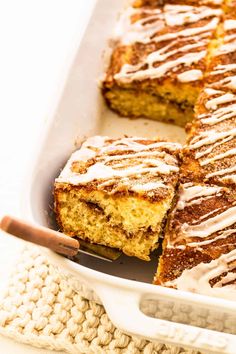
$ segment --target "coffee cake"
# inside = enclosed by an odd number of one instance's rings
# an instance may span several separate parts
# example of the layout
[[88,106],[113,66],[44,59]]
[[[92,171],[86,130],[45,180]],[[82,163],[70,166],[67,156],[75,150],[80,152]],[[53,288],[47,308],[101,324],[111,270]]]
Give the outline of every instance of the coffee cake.
[[214,34],[222,14],[221,9],[204,6],[175,5],[167,4],[163,6],[127,8],[122,15],[116,29],[115,46],[102,88],[103,94],[108,105],[122,116],[151,118],[183,126],[193,118],[193,108],[200,91],[203,86],[203,80]]
[[58,224],[62,232],[70,236],[76,236],[87,241],[120,249],[129,256],[135,256],[144,260],[149,260],[149,253],[156,248],[158,240],[166,214],[171,205],[178,177],[179,166],[178,155],[181,145],[158,140],[151,140],[143,138],[129,138],[113,139],[98,136],[86,140],[78,151],[73,154],[55,182],[55,208]]

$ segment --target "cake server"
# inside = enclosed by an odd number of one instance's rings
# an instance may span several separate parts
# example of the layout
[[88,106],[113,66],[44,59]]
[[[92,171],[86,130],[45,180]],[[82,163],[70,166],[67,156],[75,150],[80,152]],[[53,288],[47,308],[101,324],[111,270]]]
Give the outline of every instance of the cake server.
[[121,255],[121,251],[104,246],[95,244],[91,244],[83,240],[79,240],[75,238],[69,237],[62,233],[45,227],[34,225],[11,216],[4,216],[1,221],[0,228],[4,231],[10,234],[22,239],[33,243],[42,246],[46,247],[54,251],[70,258],[71,260],[78,261],[78,253],[82,253],[104,260],[109,261],[113,261],[117,259]]

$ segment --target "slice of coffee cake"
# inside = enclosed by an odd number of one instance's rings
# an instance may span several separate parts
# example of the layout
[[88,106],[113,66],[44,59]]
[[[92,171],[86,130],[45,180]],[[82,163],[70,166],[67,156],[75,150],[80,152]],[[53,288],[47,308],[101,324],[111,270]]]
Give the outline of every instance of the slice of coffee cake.
[[178,154],[181,147],[179,144],[156,140],[149,140],[144,138],[128,137],[118,139],[96,136],[85,141],[79,150],[73,153],[62,172],[55,182],[55,209],[58,223],[61,229],[65,234],[78,237],[91,242],[118,248],[128,255],[137,257],[144,260],[149,260],[149,253],[156,248],[164,219],[173,199],[179,171]]
[[130,7],[122,14],[116,30],[116,43],[102,88],[104,96],[109,106],[122,116],[151,118],[183,126],[193,118],[193,108],[200,91],[203,86],[203,77],[206,70],[209,53],[215,31],[222,13],[221,9],[202,6],[168,5],[157,7]]
[[163,249],[163,253],[160,260],[156,277],[155,283],[183,290],[191,291],[203,294],[222,297],[235,300],[236,292],[236,195],[230,189],[213,185],[193,184],[180,185],[175,207],[169,215],[168,225],[164,241]]

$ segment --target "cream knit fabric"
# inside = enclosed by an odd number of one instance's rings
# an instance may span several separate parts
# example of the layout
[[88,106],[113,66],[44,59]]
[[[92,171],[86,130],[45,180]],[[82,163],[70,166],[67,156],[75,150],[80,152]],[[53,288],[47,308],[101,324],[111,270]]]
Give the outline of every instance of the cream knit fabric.
[[124,334],[111,323],[102,305],[89,301],[74,291],[68,282],[59,275],[54,268],[40,252],[38,248],[33,247],[25,248],[9,280],[9,285],[0,304],[0,333],[21,342],[27,343],[35,346],[72,353],[93,353],[136,354],[140,353],[149,354],[161,353],[166,354],[177,354],[182,353],[195,354],[199,352],[173,347],[159,343],[154,343]]

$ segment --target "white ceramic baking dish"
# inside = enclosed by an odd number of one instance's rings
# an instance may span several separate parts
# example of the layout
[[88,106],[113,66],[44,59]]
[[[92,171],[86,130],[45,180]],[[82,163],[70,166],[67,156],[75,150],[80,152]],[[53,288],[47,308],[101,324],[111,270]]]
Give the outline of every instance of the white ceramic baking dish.
[[[175,290],[152,285],[151,281],[156,269],[157,259],[156,254],[150,262],[144,262],[123,256],[117,261],[112,264],[86,256],[81,256],[79,265],[52,252],[44,250],[50,260],[64,276],[68,279],[75,289],[81,292],[86,297],[103,303],[109,316],[114,324],[123,331],[153,340],[201,350],[207,353],[236,353],[236,302],[229,301]],[[117,117],[106,108],[103,101],[98,88],[98,79],[103,70],[104,57],[102,54],[115,22],[118,13],[124,5],[124,1],[118,0],[97,0],[88,27],[75,58],[56,109],[48,122],[32,167],[23,197],[24,203],[24,217],[40,224],[53,227],[53,221],[50,210],[52,203],[52,188],[54,179],[75,147],[86,137],[97,134],[115,136],[131,135],[152,137],[157,135],[167,137],[173,140],[184,141],[184,134],[182,129],[173,126],[145,120],[131,120]]]

